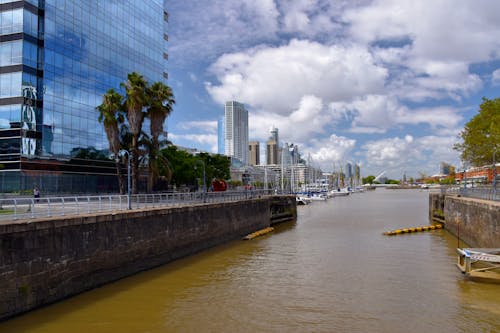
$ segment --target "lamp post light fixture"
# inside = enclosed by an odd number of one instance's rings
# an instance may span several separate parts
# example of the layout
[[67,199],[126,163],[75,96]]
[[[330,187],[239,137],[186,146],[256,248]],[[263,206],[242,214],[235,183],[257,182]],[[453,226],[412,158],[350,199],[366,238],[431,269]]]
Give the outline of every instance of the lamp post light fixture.
[[119,151],[119,155],[122,156],[127,156],[128,161],[127,174],[127,206],[130,211],[131,207],[131,163],[132,153],[126,150],[123,149]]

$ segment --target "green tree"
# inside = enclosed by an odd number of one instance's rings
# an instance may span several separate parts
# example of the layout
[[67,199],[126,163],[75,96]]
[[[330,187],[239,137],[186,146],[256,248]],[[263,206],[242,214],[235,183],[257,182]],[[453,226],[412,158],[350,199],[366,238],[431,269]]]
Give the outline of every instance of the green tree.
[[480,106],[477,114],[467,123],[462,131],[459,135],[461,142],[455,144],[453,148],[461,153],[461,159],[475,166],[479,166],[492,163],[493,156],[493,152],[497,150],[500,146],[500,98],[492,99],[483,98],[483,101]]
[[169,116],[173,109],[175,102],[173,93],[170,87],[160,82],[156,82],[146,89],[148,103],[147,116],[150,120],[151,143],[149,147],[148,162],[149,175],[148,178],[148,190],[149,192],[153,190],[153,186],[158,176],[162,166],[168,165],[168,161],[165,160],[165,157],[159,154],[160,141],[159,140],[160,135],[163,134],[163,126],[165,119]]
[[103,124],[109,144],[109,150],[116,157],[115,160],[118,178],[120,193],[125,193],[125,187],[120,160],[118,158],[120,147],[120,133],[119,126],[123,121],[123,117],[120,112],[122,100],[122,96],[113,89],[109,89],[103,97],[103,103],[96,107],[99,113],[98,121]]
[[124,105],[130,132],[132,136],[131,148],[132,158],[131,169],[132,193],[137,193],[138,188],[137,188],[139,164],[139,137],[142,131],[142,125],[146,114],[143,110],[147,103],[147,96],[146,91],[147,83],[143,76],[135,72],[128,74],[128,80],[121,84],[126,93]]
[[374,180],[376,177],[372,175],[368,175],[370,176],[364,177],[362,179],[362,183],[365,184],[372,184]]
[[[121,148],[131,152],[131,186],[132,193],[137,193],[138,189],[139,171],[139,166],[148,166],[148,191],[152,191],[158,177],[169,178],[171,174],[170,164],[167,159],[159,154],[161,142],[160,138],[163,133],[163,124],[172,111],[175,103],[174,96],[171,88],[160,82],[155,82],[150,86],[143,76],[135,72],[127,75],[127,80],[120,85],[125,90],[125,97],[110,89],[103,97],[103,103],[96,108],[100,111],[99,120],[104,124],[110,147],[110,151],[116,156]],[[125,183],[122,176],[122,169],[117,161],[117,169],[121,191],[124,191]],[[150,136],[143,131],[143,124],[146,117],[150,119]],[[122,165],[127,162],[123,157]]]
[[178,149],[175,145],[170,145],[160,151],[160,155],[169,161],[169,165],[171,165],[171,183],[176,185],[177,187],[185,185],[193,187],[197,184],[197,179],[199,179],[201,185],[203,182],[203,169],[198,161],[202,161],[204,164],[207,189],[209,188],[213,179],[222,179],[226,180],[230,178],[230,162],[227,156],[219,155],[220,154],[213,155],[206,153],[201,153],[197,155],[193,155],[185,151]]
[[440,180],[439,183],[445,185],[452,185],[456,184],[456,180],[454,176],[450,176]]
[[176,185],[178,187],[182,185],[195,185],[195,179],[197,178],[194,170],[195,158],[192,154],[181,150],[178,150],[176,146],[172,145],[161,150],[160,154],[165,157],[166,160],[168,160],[171,166],[171,183]]
[[201,153],[197,155],[197,158],[202,160],[204,162],[206,170],[207,185],[209,188],[209,185],[213,179],[221,179],[226,180],[230,178],[230,159],[226,156],[218,154],[214,154],[214,155],[206,153]]

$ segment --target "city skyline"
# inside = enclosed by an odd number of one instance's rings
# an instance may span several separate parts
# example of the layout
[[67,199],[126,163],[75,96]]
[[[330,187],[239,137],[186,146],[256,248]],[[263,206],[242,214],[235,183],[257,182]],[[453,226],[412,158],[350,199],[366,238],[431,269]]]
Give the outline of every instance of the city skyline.
[[336,164],[352,161],[361,165],[364,176],[385,171],[390,178],[398,179],[405,173],[416,178],[421,172],[430,175],[438,173],[440,163],[444,161],[460,168],[459,153],[452,149],[464,124],[476,114],[482,97],[494,98],[500,82],[500,45],[494,38],[500,31],[500,25],[492,13],[498,11],[500,4],[488,0],[475,3],[444,1],[437,7],[434,2],[403,3],[391,1],[336,2],[319,0],[307,2],[263,1],[252,3],[213,0],[200,3],[191,1],[178,2],[166,1],[170,12],[169,35],[169,83],[176,93],[177,106],[168,123],[169,137],[174,144],[197,147],[213,152],[217,152],[217,119],[220,107],[226,100],[237,100],[245,104],[249,112],[250,140],[257,140],[264,146],[269,134],[268,129],[273,125],[280,129],[280,140],[297,144],[304,156],[311,154],[313,164],[328,172]]

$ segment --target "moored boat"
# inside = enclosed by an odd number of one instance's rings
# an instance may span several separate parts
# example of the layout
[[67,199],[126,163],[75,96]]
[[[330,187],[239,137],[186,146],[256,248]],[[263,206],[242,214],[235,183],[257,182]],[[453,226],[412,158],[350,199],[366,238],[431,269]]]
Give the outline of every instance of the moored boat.
[[346,196],[350,194],[350,191],[346,188],[340,189],[340,188],[336,190],[332,190],[328,192],[328,197]]
[[492,282],[500,283],[500,248],[457,248],[457,252],[458,256],[456,265],[461,272],[468,278],[475,280],[482,280]]
[[327,195],[323,193],[319,193],[320,192],[316,193],[312,193],[311,196],[311,200],[316,201],[323,201],[327,200]]
[[310,203],[312,199],[307,196],[300,195],[296,195],[296,199],[297,205],[306,205]]

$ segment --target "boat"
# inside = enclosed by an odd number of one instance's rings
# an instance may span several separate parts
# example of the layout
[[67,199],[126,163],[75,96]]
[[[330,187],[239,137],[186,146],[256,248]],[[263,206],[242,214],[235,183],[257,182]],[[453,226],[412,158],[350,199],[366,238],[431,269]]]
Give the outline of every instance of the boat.
[[376,190],[376,186],[375,186],[371,184],[364,184],[363,186],[366,191],[371,191]]
[[342,189],[339,188],[335,190],[330,190],[328,193],[328,197],[346,196],[350,194],[350,191],[346,188],[344,188]]
[[481,280],[483,281],[500,283],[500,248],[457,248],[458,259],[456,264],[458,268],[462,273],[466,277],[473,280]]
[[310,198],[314,201],[323,201],[327,200],[327,195],[323,193],[319,192],[315,193],[312,193]]
[[310,203],[312,201],[310,197],[302,195],[296,195],[296,199],[297,205],[306,205]]
[[360,193],[365,192],[365,188],[362,186],[357,186],[354,191],[354,192],[358,192]]

